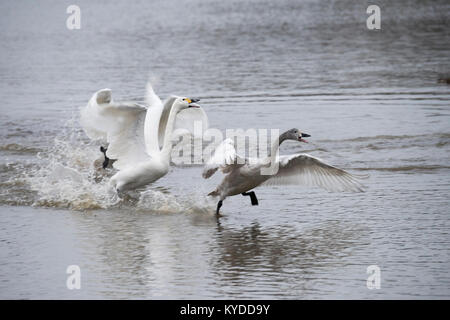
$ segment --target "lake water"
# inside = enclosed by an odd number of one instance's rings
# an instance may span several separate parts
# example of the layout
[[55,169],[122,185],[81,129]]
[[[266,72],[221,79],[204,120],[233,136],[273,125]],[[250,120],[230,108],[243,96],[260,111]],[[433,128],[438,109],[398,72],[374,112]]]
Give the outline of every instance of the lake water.
[[[366,26],[368,1],[246,1],[188,1],[141,1],[75,2],[81,9],[81,30],[66,29],[67,9],[71,2],[40,1],[0,2],[0,40],[0,115],[0,298],[48,299],[109,298],[186,298],[311,299],[450,298],[450,89],[438,79],[450,78],[450,34],[448,30],[450,4],[446,1],[376,1],[381,9],[381,31],[369,31]],[[95,182],[92,162],[100,156],[97,144],[90,142],[80,128],[78,111],[98,89],[110,87],[116,100],[143,101],[146,81],[151,78],[162,99],[171,94],[199,97],[213,128],[275,128],[283,131],[296,126],[311,135],[310,144],[284,143],[281,153],[306,152],[352,172],[369,174],[366,193],[329,193],[319,189],[297,186],[256,188],[260,206],[251,206],[249,197],[236,196],[225,199],[221,219],[214,217],[215,205],[204,196],[220,182],[221,174],[205,181],[201,176],[202,166],[172,167],[170,173],[149,187],[136,198],[116,202],[107,191],[107,179]],[[81,290],[66,289],[66,267],[77,264],[81,270]],[[381,289],[368,290],[366,283],[369,265],[378,265],[381,271]]]

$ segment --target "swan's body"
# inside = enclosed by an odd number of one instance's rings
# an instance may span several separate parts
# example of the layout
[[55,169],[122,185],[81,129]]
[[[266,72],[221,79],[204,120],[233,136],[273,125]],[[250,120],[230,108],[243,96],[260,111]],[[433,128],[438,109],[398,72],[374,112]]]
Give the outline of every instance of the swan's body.
[[[86,133],[90,138],[95,140],[99,139],[106,140],[109,144],[108,148],[105,153],[105,157],[114,159],[113,168],[120,170],[110,180],[113,187],[119,192],[138,188],[155,181],[167,174],[170,164],[170,156],[172,148],[172,134],[175,129],[182,129],[193,133],[193,121],[201,121],[204,130],[207,126],[207,116],[197,103],[198,100],[172,96],[163,104],[148,83],[147,88],[147,99],[148,107],[133,103],[114,103],[111,97],[111,90],[105,88],[95,93],[85,108],[81,110],[81,123]],[[189,108],[189,112],[181,112]]]
[[[237,155],[232,139],[227,139],[220,144],[213,155],[204,168],[203,175],[205,179],[213,175],[218,169],[227,174],[217,188],[208,195],[220,197],[216,213],[218,214],[223,201],[226,197],[240,194],[251,197],[253,206],[258,204],[255,193],[249,191],[261,185],[277,185],[296,184],[312,186],[317,186],[329,191],[340,191],[363,192],[362,185],[357,181],[355,176],[343,170],[327,164],[321,160],[307,154],[296,154],[277,157],[279,146],[283,141],[288,140],[305,141],[301,138],[310,135],[300,133],[298,129],[292,129],[280,135],[279,139],[273,143],[270,156],[265,158],[244,158]],[[271,164],[279,169],[272,174],[269,173]]]

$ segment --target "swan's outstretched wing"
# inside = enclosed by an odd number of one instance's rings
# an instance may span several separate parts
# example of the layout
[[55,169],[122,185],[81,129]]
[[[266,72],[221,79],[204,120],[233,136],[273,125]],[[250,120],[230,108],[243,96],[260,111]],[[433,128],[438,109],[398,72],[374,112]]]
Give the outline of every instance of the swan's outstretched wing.
[[139,162],[146,161],[150,158],[146,151],[146,147],[144,139],[144,126],[146,113],[146,109],[143,111],[135,111],[127,110],[125,114],[122,113],[114,118],[121,123],[119,127],[118,125],[115,129],[108,132],[107,140],[109,143],[106,155],[111,159],[116,159],[112,166],[120,171],[127,167],[132,166]]
[[146,107],[135,103],[126,103],[128,102],[117,103],[112,100],[110,89],[103,89],[96,92],[91,98],[86,106],[80,110],[80,121],[82,126],[88,137],[94,140],[107,140],[107,133],[112,130],[116,131],[123,126],[120,121],[121,119],[126,117],[135,118],[146,111]]
[[[180,135],[187,133],[193,134],[192,135],[197,138],[199,137],[201,138],[204,132],[209,126],[208,118],[204,110],[200,107],[201,108],[191,108],[185,109],[181,111],[177,114],[173,129],[173,131]],[[163,110],[161,114],[158,134],[158,138],[160,149],[164,145],[165,133],[169,115],[174,102],[177,98],[177,96],[170,96],[164,103]],[[197,125],[200,130],[195,130],[195,125]],[[171,139],[175,139],[176,137],[172,135]]]
[[144,124],[147,107],[134,103],[117,103],[112,100],[111,95],[111,90],[107,89],[103,89],[95,93],[88,103],[86,107],[81,110],[81,124],[87,135],[94,140],[105,140],[109,143],[107,152],[107,156],[112,159],[116,159],[113,166],[120,170],[129,165],[148,159],[148,156],[145,151],[144,138]]
[[264,185],[280,185],[297,184],[320,187],[328,191],[341,191],[364,192],[363,187],[357,179],[362,178],[351,174],[343,170],[327,164],[321,160],[307,154],[293,154],[295,155],[279,156],[279,169],[277,173],[264,182]]
[[88,137],[93,140],[106,140],[108,128],[111,124],[102,120],[106,118],[98,104],[107,104],[111,102],[111,89],[103,89],[96,92],[91,98],[88,103],[85,107],[80,109],[80,123],[83,129]]
[[230,171],[233,167],[237,165],[241,165],[245,164],[245,158],[240,157],[236,152],[234,146],[234,142],[232,139],[228,138],[221,143],[216,149],[212,157],[208,161],[205,165],[202,175],[205,179],[210,177],[220,168],[222,172],[226,173]]
[[150,156],[154,155],[159,154],[160,151],[159,138],[158,138],[160,122],[164,112],[165,104],[164,107],[161,100],[155,93],[150,83],[147,83],[146,90],[146,101],[149,107],[146,115],[145,122],[144,133],[145,149]]

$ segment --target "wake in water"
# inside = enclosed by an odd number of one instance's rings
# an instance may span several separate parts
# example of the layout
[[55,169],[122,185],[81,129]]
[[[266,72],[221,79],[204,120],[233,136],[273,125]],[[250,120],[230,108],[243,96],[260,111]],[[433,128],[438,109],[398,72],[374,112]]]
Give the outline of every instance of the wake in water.
[[183,199],[172,195],[166,191],[154,189],[151,185],[144,190],[125,193],[119,197],[115,191],[110,185],[109,179],[116,172],[111,169],[104,170],[102,167],[103,157],[99,150],[99,146],[88,141],[77,125],[76,119],[72,118],[65,126],[66,130],[54,139],[54,143],[48,150],[38,153],[39,165],[30,169],[25,175],[24,179],[36,195],[33,205],[47,207],[68,208],[74,210],[86,210],[130,207],[130,209],[168,213],[185,212],[189,213],[200,212],[214,212],[213,205],[206,196],[195,195],[191,198]]

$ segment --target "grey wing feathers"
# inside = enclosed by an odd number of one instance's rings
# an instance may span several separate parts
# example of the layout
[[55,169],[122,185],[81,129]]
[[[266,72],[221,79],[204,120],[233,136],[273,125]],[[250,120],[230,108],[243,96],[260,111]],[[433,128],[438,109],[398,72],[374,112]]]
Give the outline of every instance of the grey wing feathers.
[[363,192],[365,187],[356,179],[364,177],[351,174],[346,171],[327,164],[319,159],[306,154],[297,154],[288,156],[280,156],[279,161],[279,168],[278,172],[264,183],[266,185],[285,185],[294,184],[312,186],[317,186],[332,192],[340,191]]

